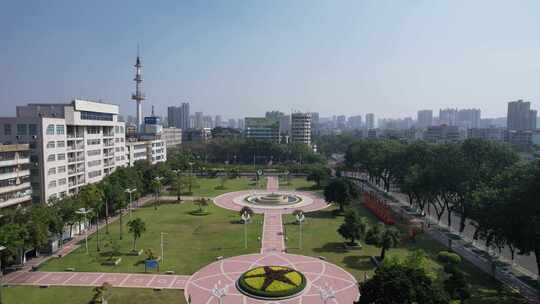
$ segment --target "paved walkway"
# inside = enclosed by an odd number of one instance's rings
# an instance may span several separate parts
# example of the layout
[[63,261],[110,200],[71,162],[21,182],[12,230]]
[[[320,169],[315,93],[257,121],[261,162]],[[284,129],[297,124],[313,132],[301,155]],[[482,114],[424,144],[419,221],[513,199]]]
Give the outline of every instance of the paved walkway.
[[81,272],[19,272],[4,279],[4,284],[31,285],[77,286],[99,286],[106,282],[116,287],[143,288],[155,288],[184,289],[186,283],[190,276],[182,275],[163,275],[141,274],[119,273],[103,273]]

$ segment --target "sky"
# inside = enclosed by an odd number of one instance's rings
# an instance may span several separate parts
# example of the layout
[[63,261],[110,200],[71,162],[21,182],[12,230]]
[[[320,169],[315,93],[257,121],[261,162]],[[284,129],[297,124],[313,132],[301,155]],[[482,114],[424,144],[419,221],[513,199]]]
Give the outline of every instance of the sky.
[[75,98],[106,101],[120,105],[122,115],[134,114],[135,106],[129,98],[134,89],[134,65],[139,43],[143,66],[144,89],[147,98],[142,109],[148,114],[153,104],[158,114],[164,115],[168,106],[190,101],[191,110],[232,118],[261,115],[268,110],[321,112],[321,116],[375,113],[376,117],[415,117],[417,110],[453,107],[482,109],[482,117],[506,116],[507,101],[521,99],[530,100],[533,108],[540,109],[540,1],[454,0],[333,1],[305,0],[124,1],[116,0],[25,1],[3,0],[0,12],[0,105],[2,116],[15,115],[15,106],[33,102],[68,102]]

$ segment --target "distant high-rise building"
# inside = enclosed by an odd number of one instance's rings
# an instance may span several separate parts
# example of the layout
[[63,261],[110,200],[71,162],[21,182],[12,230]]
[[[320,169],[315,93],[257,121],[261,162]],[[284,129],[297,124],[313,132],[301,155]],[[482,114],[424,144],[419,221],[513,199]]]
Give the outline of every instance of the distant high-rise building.
[[448,109],[440,109],[439,114],[439,124],[441,125],[456,126],[457,124],[457,115],[458,111],[456,107],[456,109],[450,108],[446,108]]
[[188,129],[195,128],[195,117],[194,115],[190,115],[188,119]]
[[298,143],[310,145],[311,143],[311,113],[305,113],[295,112],[297,113],[292,113],[291,118],[291,139],[292,143]]
[[237,128],[241,130],[244,130],[245,128],[245,121],[242,119],[238,119],[237,122]]
[[203,118],[204,120],[203,112],[195,112],[195,119],[194,128],[196,129],[200,129],[204,127],[204,123]]
[[320,131],[320,122],[319,113],[317,112],[311,112],[311,127],[312,135],[319,135]]
[[277,111],[267,111],[265,114],[265,118],[273,119],[275,120],[279,120],[279,118],[285,115],[283,112]]
[[215,128],[216,127],[223,127],[223,124],[221,115],[216,115],[214,121]]
[[231,128],[236,129],[237,127],[236,120],[234,119],[229,119],[228,122],[228,127]]
[[537,111],[530,109],[530,102],[525,102],[522,100],[518,100],[508,103],[507,122],[507,129],[515,131],[530,130],[535,129],[536,127]]
[[469,129],[470,128],[478,128],[480,127],[481,115],[481,110],[479,109],[460,109],[457,114],[457,125],[461,127]]
[[342,130],[346,128],[346,125],[347,119],[345,115],[338,115],[336,119],[337,128],[342,129]]
[[434,125],[433,124],[433,111],[431,110],[421,110],[417,112],[417,119],[418,127],[423,128]]
[[371,129],[375,128],[375,117],[373,113],[369,113],[365,115],[365,125],[366,129]]
[[208,116],[203,116],[203,128],[210,128],[210,129],[214,128],[214,122],[212,116],[206,115]]
[[280,135],[283,136],[289,136],[291,131],[291,116],[289,115],[284,115],[280,117],[279,118],[279,123]]
[[187,129],[190,127],[189,123],[190,111],[190,107],[189,103],[182,103],[181,106],[177,107],[172,106],[168,108],[168,127],[174,127],[182,129]]
[[358,115],[354,116],[350,116],[348,119],[348,124],[350,128],[354,130],[358,130],[362,128],[362,117],[361,115]]

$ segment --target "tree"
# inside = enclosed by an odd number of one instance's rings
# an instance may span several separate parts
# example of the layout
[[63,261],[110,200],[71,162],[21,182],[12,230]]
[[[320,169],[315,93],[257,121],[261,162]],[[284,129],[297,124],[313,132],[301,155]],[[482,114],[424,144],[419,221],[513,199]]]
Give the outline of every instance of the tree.
[[465,276],[462,271],[456,268],[451,268],[448,278],[443,282],[444,288],[449,295],[453,299],[458,299],[462,304],[467,299],[471,297],[471,293],[470,286],[467,282]]
[[308,175],[307,176],[307,180],[311,181],[315,181],[317,189],[321,188],[321,182],[329,178],[330,176],[330,170],[324,166],[322,165],[311,165],[306,168],[307,170]]
[[137,239],[141,237],[142,233],[146,232],[146,227],[145,223],[142,219],[138,218],[131,220],[127,222],[127,224],[129,228],[129,232],[133,235],[133,251],[137,250],[136,249],[136,243]]
[[206,198],[200,198],[196,200],[195,203],[198,207],[198,212],[202,212],[203,210],[203,208],[208,206],[208,202]]
[[181,196],[184,191],[186,184],[186,183],[183,178],[182,179],[179,173],[173,180],[171,184],[171,190],[175,193],[177,197],[177,201],[181,201]]
[[78,195],[78,197],[86,208],[92,208],[94,211],[96,222],[97,229],[96,230],[96,246],[98,253],[100,250],[99,224],[99,217],[100,211],[104,205],[104,194],[102,190],[95,184],[88,184],[82,188]]
[[338,229],[338,233],[345,239],[350,240],[349,245],[356,245],[356,240],[360,240],[362,236],[366,233],[368,226],[367,219],[359,216],[357,212],[353,210],[349,210],[345,215],[344,223],[340,225]]
[[381,223],[373,227],[367,232],[366,237],[366,243],[369,244],[374,245],[381,248],[380,258],[379,256],[380,261],[384,261],[385,255],[387,250],[391,248],[395,247],[399,244],[400,240],[400,232],[394,227],[387,227]]
[[240,216],[241,216],[245,213],[247,213],[250,217],[253,216],[254,212],[250,207],[246,206],[244,206],[244,208],[243,206],[239,212]]
[[360,285],[360,292],[361,296],[359,300],[356,304],[372,304],[374,303],[387,304],[420,303],[425,304],[449,304],[449,299],[445,292],[435,284],[432,281],[422,268],[412,268],[397,264],[392,265],[379,267],[376,271],[373,277]]
[[358,197],[359,193],[355,185],[350,181],[344,178],[336,178],[331,180],[329,184],[325,187],[324,192],[324,197],[327,202],[335,203],[339,204],[339,211],[342,213],[344,210],[344,206],[354,199]]
[[100,286],[93,288],[94,294],[91,301],[92,304],[107,304],[107,299],[109,296],[109,291],[112,286],[112,285],[106,282],[105,282]]

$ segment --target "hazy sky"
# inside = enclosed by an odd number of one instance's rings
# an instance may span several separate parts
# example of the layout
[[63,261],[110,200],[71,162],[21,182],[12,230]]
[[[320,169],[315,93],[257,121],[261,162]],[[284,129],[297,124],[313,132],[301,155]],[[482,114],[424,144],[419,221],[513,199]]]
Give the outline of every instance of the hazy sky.
[[540,1],[419,0],[369,1],[262,0],[184,1],[129,1],[109,0],[31,1],[3,0],[0,12],[0,116],[14,115],[15,105],[35,101],[67,102],[75,97],[109,101],[120,105],[123,114],[133,114],[135,106],[128,99],[134,88],[133,77],[137,43],[141,43],[146,111],[154,104],[159,114],[166,113],[166,106],[189,100],[192,109],[230,117],[264,114],[265,110],[277,109],[287,112],[292,110],[319,111],[324,116],[335,114],[357,115],[372,112],[378,117],[416,116],[417,109],[448,107],[480,107],[484,116],[505,116],[507,101],[520,98],[532,101],[534,108],[540,108]]

